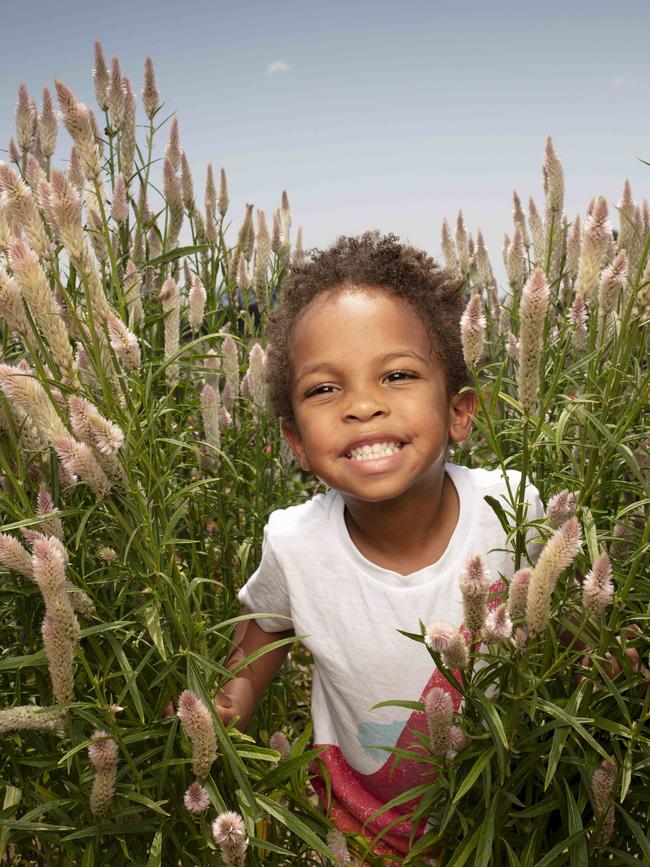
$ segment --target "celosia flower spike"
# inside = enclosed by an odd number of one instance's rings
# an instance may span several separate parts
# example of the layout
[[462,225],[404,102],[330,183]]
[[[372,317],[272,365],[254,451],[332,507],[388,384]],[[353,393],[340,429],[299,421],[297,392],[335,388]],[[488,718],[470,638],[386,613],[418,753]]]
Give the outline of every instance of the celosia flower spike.
[[120,142],[120,151],[121,167],[127,186],[132,175],[136,144],[135,134],[136,120],[136,99],[133,87],[129,78],[125,76],[122,80],[122,85],[124,93],[124,114]]
[[206,789],[198,782],[193,782],[184,794],[184,804],[187,810],[193,814],[198,815],[205,812],[210,805],[209,795]]
[[553,225],[553,235],[557,238],[560,231],[560,221],[563,213],[564,197],[564,175],[562,165],[554,148],[550,135],[547,139],[543,171],[546,211],[545,215],[546,223],[546,233],[549,234]]
[[591,789],[596,821],[600,823],[600,829],[597,842],[602,846],[606,845],[611,838],[613,832],[615,815],[613,801],[613,794],[617,773],[616,763],[604,759],[600,767],[593,773],[591,781]]
[[565,522],[554,534],[542,550],[530,580],[527,602],[526,617],[529,633],[534,637],[544,631],[550,619],[550,602],[559,576],[573,561],[581,546],[581,531],[579,523],[575,517]]
[[552,496],[549,500],[546,512],[546,522],[551,528],[556,529],[575,514],[576,510],[576,494],[565,489]]
[[463,217],[462,211],[459,210],[457,218],[455,238],[458,255],[459,268],[462,275],[468,274],[470,263],[469,240]]
[[189,316],[188,316],[190,327],[195,330],[199,329],[203,321],[207,294],[199,275],[194,275],[191,282],[191,287],[189,293]]
[[221,441],[220,432],[220,397],[218,387],[214,387],[210,384],[206,382],[201,392],[201,412],[206,442],[214,449],[219,450]]
[[124,175],[121,172],[116,179],[115,184],[111,209],[111,215],[118,224],[124,222],[128,219],[129,213],[129,209]]
[[52,443],[55,438],[67,435],[67,431],[42,385],[32,371],[0,363],[0,387],[10,401],[31,418],[41,434]]
[[535,409],[538,393],[544,324],[548,305],[549,291],[546,279],[542,270],[538,268],[532,274],[522,292],[520,311],[519,357],[518,381],[519,397],[525,414],[529,414]]
[[472,632],[479,632],[483,626],[487,612],[486,602],[491,582],[487,568],[481,556],[474,556],[469,559],[460,577],[459,584],[462,596],[465,627]]
[[603,271],[600,278],[599,293],[599,306],[601,318],[606,319],[617,307],[619,296],[626,282],[628,266],[628,258],[625,250],[621,250],[614,259]]
[[21,291],[13,277],[6,272],[0,264],[0,315],[14,332],[25,337],[30,333],[30,325],[25,312]]
[[288,761],[291,755],[291,746],[285,734],[280,731],[276,731],[271,736],[269,740],[269,747],[274,750],[280,753],[280,764]]
[[326,844],[336,857],[335,864],[339,867],[352,863],[352,859],[350,855],[345,836],[342,832],[337,829],[330,829],[326,836]]
[[121,70],[118,58],[114,56],[112,60],[110,83],[108,94],[108,100],[111,123],[114,130],[120,130],[124,116],[125,100]]
[[527,249],[530,245],[526,225],[526,220],[519,195],[516,190],[513,190],[513,219],[515,226],[519,225],[521,230],[524,245]]
[[445,649],[441,651],[441,656],[444,664],[451,669],[466,669],[469,663],[469,653],[466,641],[461,632],[457,629],[452,635]]
[[441,248],[446,268],[450,270],[455,274],[459,274],[459,268],[455,245],[448,222],[445,218],[443,221],[441,239]]
[[522,288],[525,278],[525,253],[523,241],[523,237],[520,225],[516,225],[514,235],[512,241],[508,249],[507,258],[507,265],[508,281],[512,290],[517,293]]
[[532,569],[528,568],[524,568],[517,571],[512,577],[509,588],[508,603],[508,609],[511,617],[525,616],[527,601],[529,584],[532,576]]
[[545,233],[543,223],[534,201],[531,196],[528,205],[528,219],[534,255],[534,263],[539,266],[543,266],[545,259]]
[[230,396],[232,403],[228,405],[224,396],[224,406],[230,410],[239,391],[240,376],[239,375],[239,362],[237,345],[231,336],[227,335],[222,344],[223,366],[225,374],[226,383],[229,387],[231,394]]
[[182,151],[181,158],[181,184],[184,206],[188,214],[193,214],[195,207],[194,188],[192,174],[186,154]]
[[8,534],[0,533],[0,562],[5,568],[18,573],[30,579],[33,579],[32,559],[29,553],[21,544],[18,540]]
[[568,319],[574,330],[572,340],[574,347],[578,350],[583,350],[587,347],[588,337],[588,323],[587,319],[588,313],[588,309],[583,295],[576,295],[569,310]]
[[424,641],[427,646],[433,650],[440,653],[446,650],[455,634],[459,630],[451,624],[445,621],[433,621],[427,629],[424,636]]
[[[165,317],[164,330],[164,358],[167,360],[175,356],[179,349],[180,335],[180,296],[177,285],[174,279],[170,277],[164,283],[159,295]],[[166,366],[165,375],[169,384],[173,385],[177,380],[179,368],[179,364],[173,363]]]
[[266,354],[260,345],[256,343],[250,350],[249,359],[249,367],[246,375],[248,378],[248,386],[251,398],[258,409],[264,409],[267,403],[268,393],[268,387],[264,377],[264,372],[266,361]]
[[204,202],[207,213],[208,211],[213,217],[216,213],[217,201],[217,197],[213,171],[212,164],[208,162],[204,196]]
[[576,287],[576,294],[583,297],[587,303],[598,289],[600,268],[607,248],[608,243],[612,236],[611,227],[609,222],[607,202],[603,197],[599,197],[586,217],[583,235]]
[[62,731],[66,718],[66,711],[47,709],[31,704],[24,706],[17,706],[0,711],[0,735],[15,731],[37,730],[56,732]]
[[[37,514],[41,516],[58,512],[51,495],[43,481],[39,487],[37,498]],[[63,525],[61,519],[57,517],[51,517],[42,522],[38,525],[44,534],[56,536],[58,539],[63,540],[64,534]]]
[[64,468],[74,478],[79,477],[95,494],[101,500],[107,496],[111,488],[111,483],[99,463],[91,447],[84,443],[80,442],[69,436],[54,439],[53,444],[56,452]]
[[34,142],[35,128],[35,120],[36,114],[34,106],[30,98],[25,84],[21,83],[19,87],[18,96],[15,115],[18,145],[25,156],[30,150]]
[[47,612],[51,617],[57,630],[70,642],[75,643],[79,640],[80,628],[67,591],[65,572],[67,561],[67,554],[61,542],[55,537],[43,537],[34,541],[33,546],[32,567],[34,580],[42,594]]
[[[302,227],[300,225],[297,230],[292,259],[292,266],[301,266],[304,262],[303,233]],[[270,247],[270,240],[269,245]]]
[[111,346],[115,352],[118,359],[130,370],[135,372],[139,370],[141,361],[141,352],[137,337],[116,315],[111,313],[107,318],[107,327]]
[[40,142],[43,155],[48,162],[54,153],[56,147],[57,129],[57,122],[49,89],[44,87],[42,93],[42,98],[41,111],[39,119]]
[[482,356],[484,343],[486,322],[484,314],[482,298],[475,292],[471,297],[461,317],[460,325],[463,353],[466,364],[471,368],[477,364]]
[[152,58],[148,55],[145,60],[144,77],[144,81],[142,95],[143,104],[147,117],[152,120],[160,105],[159,97]]
[[429,691],[424,700],[424,711],[428,727],[432,754],[439,756],[445,755],[450,747],[450,736],[453,719],[453,707],[451,697],[448,692],[438,687],[434,687]]
[[217,756],[217,743],[212,718],[208,710],[195,693],[189,690],[184,690],[179,697],[177,714],[182,726],[192,745],[192,768],[195,775],[200,779],[204,779],[209,773],[211,767]]
[[612,567],[607,553],[602,553],[593,564],[592,568],[585,577],[583,584],[582,593],[583,609],[589,614],[597,617],[601,615],[612,600],[614,589],[612,578]]
[[90,799],[90,808],[93,815],[100,817],[105,815],[109,812],[115,790],[117,771],[118,748],[116,742],[104,731],[96,730],[92,736],[92,741],[88,750],[90,760],[95,772]]
[[221,167],[220,174],[220,186],[218,198],[218,210],[221,217],[224,217],[228,209],[229,203],[229,199],[226,174],[224,169]]
[[94,45],[94,56],[93,77],[94,81],[96,98],[99,105],[103,111],[107,111],[109,103],[108,98],[110,83],[110,75],[106,63],[101,43],[97,40]]
[[212,831],[213,837],[220,849],[221,857],[226,867],[244,867],[245,855],[248,843],[244,821],[237,812],[227,811],[217,816],[212,825]]
[[66,703],[74,700],[73,661],[76,642],[70,640],[58,627],[52,615],[46,612],[42,626],[42,634],[44,647],[48,661],[48,667],[52,684],[53,694],[55,703]]
[[[0,190],[6,193],[6,199],[5,212],[11,223],[20,226],[31,248],[42,258],[47,259],[51,252],[51,245],[41,217],[39,213],[35,196],[27,184],[8,164],[0,162]],[[13,242],[27,246],[24,241],[15,237]]]
[[495,643],[510,638],[512,634],[512,623],[508,609],[503,603],[489,612],[486,618],[483,633],[484,640],[490,643]]

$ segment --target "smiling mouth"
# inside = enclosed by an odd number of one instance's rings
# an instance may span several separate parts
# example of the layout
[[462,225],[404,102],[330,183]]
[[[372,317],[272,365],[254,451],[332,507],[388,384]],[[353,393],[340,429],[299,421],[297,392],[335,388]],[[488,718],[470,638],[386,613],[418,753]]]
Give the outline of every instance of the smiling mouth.
[[395,441],[388,441],[371,444],[366,444],[355,448],[346,454],[346,458],[356,461],[376,460],[377,458],[389,457],[400,451],[403,447],[403,443]]

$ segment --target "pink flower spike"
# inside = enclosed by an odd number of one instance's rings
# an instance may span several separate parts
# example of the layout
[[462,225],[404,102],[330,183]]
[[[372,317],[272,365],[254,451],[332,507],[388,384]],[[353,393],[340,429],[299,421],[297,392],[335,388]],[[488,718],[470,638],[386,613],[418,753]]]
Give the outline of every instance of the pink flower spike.
[[207,791],[199,782],[194,782],[186,791],[184,795],[184,804],[187,810],[193,814],[198,815],[206,811],[210,804],[209,796]]
[[510,638],[512,634],[512,622],[506,605],[502,604],[497,607],[488,613],[484,628],[484,638],[489,643],[495,643]]
[[612,600],[614,589],[612,578],[612,566],[607,554],[603,553],[597,559],[583,582],[583,606],[586,612],[594,616],[600,616]]
[[446,650],[453,636],[456,631],[456,627],[445,621],[433,621],[427,629],[424,638],[425,644],[431,649],[437,652],[442,652]]

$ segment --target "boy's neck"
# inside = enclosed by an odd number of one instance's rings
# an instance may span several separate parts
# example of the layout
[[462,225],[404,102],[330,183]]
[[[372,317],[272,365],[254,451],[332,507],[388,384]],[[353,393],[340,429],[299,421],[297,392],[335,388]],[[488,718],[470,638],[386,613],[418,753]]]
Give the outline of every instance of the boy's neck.
[[404,496],[397,500],[369,503],[350,499],[344,495],[346,525],[352,541],[364,557],[377,565],[403,575],[411,574],[437,561],[444,553],[458,521],[460,506],[456,488],[448,475],[444,472],[441,477],[427,487],[424,503],[422,492],[415,492],[410,496]]

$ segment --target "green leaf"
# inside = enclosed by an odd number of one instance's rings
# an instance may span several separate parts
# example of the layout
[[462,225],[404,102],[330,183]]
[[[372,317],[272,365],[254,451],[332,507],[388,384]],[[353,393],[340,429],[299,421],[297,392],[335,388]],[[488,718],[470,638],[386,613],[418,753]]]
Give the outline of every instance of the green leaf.
[[159,606],[156,602],[144,608],[143,613],[147,629],[162,660],[167,662],[167,658],[160,621],[160,615]]
[[474,832],[471,837],[465,839],[454,852],[452,858],[447,863],[446,867],[462,867],[468,860],[474,850],[476,849],[481,831],[480,825]]
[[618,812],[622,815],[624,820],[630,829],[634,836],[634,837],[645,857],[646,863],[650,864],[650,839],[644,832],[641,826],[630,816],[628,812],[618,805],[617,807]]
[[334,854],[320,838],[306,825],[291,812],[288,808],[274,800],[266,796],[257,794],[257,802],[272,816],[293,833],[299,837],[313,849],[327,858],[335,860]]
[[570,731],[569,727],[565,725],[556,729],[553,736],[547,767],[544,785],[544,791],[546,791],[553,780],[558,763]]
[[161,867],[162,841],[163,836],[162,831],[158,831],[154,836],[151,846],[148,860],[147,861],[146,867]]
[[495,831],[495,823],[497,804],[497,795],[495,795],[491,802],[480,829],[480,833],[477,845],[477,854],[474,863],[474,867],[487,867],[491,863],[493,846]]
[[558,843],[541,859],[533,867],[552,867],[556,862],[556,858],[563,853],[575,842],[580,838],[584,836],[585,831],[581,831],[568,837]]
[[203,252],[209,250],[209,245],[188,245],[190,246],[179,247],[169,251],[162,255],[149,260],[146,263],[147,267],[152,267],[168,263],[197,252]]
[[486,495],[483,498],[488,505],[492,508],[506,534],[510,533],[512,526],[501,502],[492,496]]
[[[564,781],[567,811],[567,825],[569,834],[574,834],[583,832],[583,828],[582,817],[568,783],[565,779]],[[583,835],[570,848],[570,867],[588,867],[589,860],[586,837]]]
[[493,703],[486,696],[477,691],[473,696],[473,698],[479,706],[483,717],[492,735],[493,741],[496,748],[501,780],[505,779],[506,769],[506,752],[509,748],[507,736],[501,720]]
[[492,748],[479,755],[466,776],[452,800],[453,803],[457,803],[473,786],[485,767],[491,760],[495,752],[495,748]]
[[600,554],[598,544],[596,526],[591,510],[586,507],[582,507],[581,512],[582,521],[585,532],[585,536],[591,562],[594,563],[598,558]]

